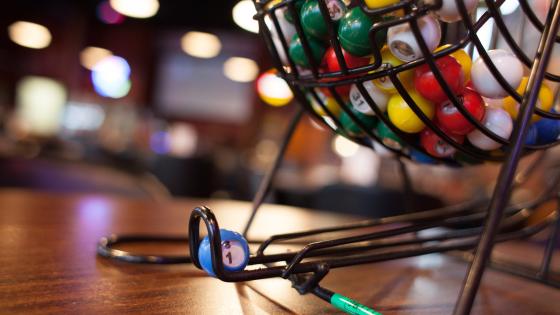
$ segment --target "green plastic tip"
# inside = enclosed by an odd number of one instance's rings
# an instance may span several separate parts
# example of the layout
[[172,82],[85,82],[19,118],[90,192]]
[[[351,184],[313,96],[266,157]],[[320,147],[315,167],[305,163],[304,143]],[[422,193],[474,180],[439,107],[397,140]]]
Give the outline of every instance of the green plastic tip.
[[382,315],[382,314],[371,309],[349,298],[339,294],[335,294],[330,298],[330,303],[337,308],[349,314],[354,315]]

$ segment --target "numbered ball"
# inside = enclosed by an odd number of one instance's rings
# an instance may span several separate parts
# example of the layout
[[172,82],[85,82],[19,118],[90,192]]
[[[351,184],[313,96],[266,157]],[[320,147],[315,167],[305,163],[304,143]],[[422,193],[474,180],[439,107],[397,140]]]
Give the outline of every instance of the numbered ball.
[[525,145],[536,145],[538,141],[538,130],[537,128],[534,124],[530,126],[525,139]]
[[369,96],[375,104],[371,104],[370,106],[365,97],[361,94],[356,84],[352,85],[349,94],[351,103],[353,108],[362,114],[374,116],[375,114],[371,107],[372,106],[377,106],[381,112],[385,112],[387,107],[387,103],[389,98],[388,94],[384,92],[375,85],[374,85],[372,81],[365,81],[363,85]]
[[369,31],[372,26],[374,21],[363,12],[359,7],[355,7],[346,13],[339,23],[338,34],[340,42],[343,48],[353,55],[358,56],[364,56],[372,54],[372,49],[369,37]]
[[[462,49],[458,49],[450,54],[450,56],[454,58],[461,66],[464,76],[464,81],[468,83],[470,83],[470,76],[472,64],[472,60],[468,54],[467,52]],[[439,47],[433,52],[438,52],[448,48],[452,46],[450,44],[446,44],[444,45]]]
[[[302,42],[298,35],[296,33],[292,39],[289,48],[289,55],[296,64],[302,67],[307,68],[311,67],[311,62],[305,53]],[[308,41],[311,52],[311,57],[314,61],[316,65],[319,65],[324,54],[326,50],[325,46],[320,42],[312,38],[308,37]]]
[[[348,69],[359,68],[368,65],[370,62],[370,58],[354,56],[349,53],[345,50],[341,49],[344,60]],[[329,47],[326,52],[323,59],[323,64],[325,64],[328,71],[331,72],[336,72],[341,71],[341,67],[339,63],[337,58],[336,53],[333,47]]]
[[[319,6],[319,1],[315,0],[307,0],[301,8],[300,17],[301,24],[305,33],[308,35],[320,40],[328,40],[328,28]],[[326,0],[326,5],[329,11],[329,14],[332,21],[336,22],[342,18],[346,11],[346,7],[342,1],[336,0]]]
[[398,150],[400,150],[404,147],[402,139],[397,136],[386,124],[381,121],[379,121],[376,128],[377,134],[385,146]]
[[437,161],[431,157],[422,152],[415,149],[411,149],[410,154],[411,159],[416,162],[423,164],[437,164]]
[[[483,59],[479,57],[472,65],[471,74],[471,79],[475,90],[485,97],[490,98],[502,98],[508,96],[507,91],[503,89],[499,82],[495,78],[488,68]],[[514,54],[502,49],[498,49],[488,51],[488,54],[492,62],[511,87],[518,87],[521,82],[523,75],[523,65]]]
[[541,145],[544,144],[548,144],[553,142],[557,140],[560,135],[560,120],[544,118],[535,123],[534,125],[537,131],[537,144]]
[[[385,70],[402,65],[404,62],[397,58],[393,55],[388,47],[384,46],[381,51],[382,63],[378,70],[376,72]],[[389,93],[396,93],[397,91],[394,85],[388,76],[387,76],[376,79],[372,82],[383,91]],[[400,81],[408,88],[413,87],[414,75],[414,70],[407,70],[401,72],[397,75]],[[373,59],[371,62],[373,63]]]
[[366,134],[366,130],[368,131],[373,131],[377,123],[377,118],[367,115],[361,113],[351,108],[351,111],[361,123],[365,128],[367,130],[362,129],[350,116],[350,115],[343,111],[340,116],[340,122],[342,126],[350,135],[357,136],[361,136]]
[[[513,123],[508,113],[502,109],[494,108],[487,108],[483,122],[484,126],[497,135],[505,139],[510,137],[513,127]],[[476,129],[467,135],[469,142],[474,146],[487,151],[498,149],[502,145],[483,134],[480,130]]]
[[[410,133],[417,133],[424,129],[425,125],[423,121],[418,117],[412,109],[399,94],[395,94],[390,99],[388,103],[388,114],[391,121],[396,127],[405,132]],[[413,90],[410,90],[409,93],[412,99],[425,116],[426,115],[429,119],[432,119],[434,115],[434,105]]]
[[368,8],[373,9],[383,8],[384,7],[398,3],[401,0],[365,0],[365,3]]
[[[440,9],[436,11],[436,14],[440,20],[449,23],[456,22],[462,19],[462,17],[456,4],[456,0],[442,0],[442,5]],[[478,0],[462,0],[469,14],[477,7]]]
[[[441,127],[450,132],[457,135],[466,135],[475,129],[475,126],[469,122],[467,118],[455,107],[451,101],[448,100],[436,107],[436,115],[438,123]],[[486,110],[481,96],[473,90],[465,89],[462,95],[457,97],[458,101],[464,106],[467,111],[475,120],[480,121],[484,118],[485,110]]]
[[317,99],[310,92],[307,96],[307,98],[310,102],[312,109],[320,116],[324,117],[329,115],[328,111],[335,117],[339,117],[340,113],[341,113],[341,109],[337,101],[333,98],[326,95],[320,91],[316,91]]
[[[400,24],[389,28],[387,34],[387,42],[392,54],[401,60],[407,62],[415,60],[423,56],[418,43],[408,23]],[[427,15],[417,20],[422,36],[424,39],[430,52],[436,49],[441,39],[441,31],[439,23],[436,19],[429,15]]]
[[[540,88],[538,95],[538,99],[536,105],[536,107],[544,111],[550,111],[553,105],[554,97],[551,89],[544,83],[543,83]],[[513,119],[516,119],[518,115],[520,105],[510,95],[503,100],[503,108],[511,115]],[[523,95],[527,86],[528,81],[528,77],[523,77],[522,81],[516,90],[519,94]],[[541,119],[541,115],[533,114],[531,120],[533,123]]]
[[[450,144],[436,134],[435,134],[431,129],[427,128],[421,132],[420,138],[421,144],[426,151],[428,153],[433,156],[443,158],[452,156],[456,153],[456,149]],[[449,134],[450,137],[456,142],[460,144],[464,143],[464,136],[453,135]]]
[[[306,0],[295,0],[294,3],[296,11],[296,16],[299,16],[301,11],[301,9],[305,1]],[[286,20],[290,23],[294,23],[294,18],[291,12],[287,7],[284,12],[284,16]]]
[[[431,70],[426,63],[415,69],[415,77],[414,82],[416,90],[425,98],[435,103],[440,103],[448,99],[447,95]],[[437,68],[441,73],[447,85],[454,94],[459,94],[462,92],[464,85],[464,76],[460,65],[452,56],[443,56],[435,61]]]
[[285,15],[280,11],[276,11],[276,14],[279,25],[282,32],[283,38],[280,36],[279,32],[273,24],[269,28],[273,44],[278,52],[281,61],[283,65],[288,66],[289,64],[286,51],[283,47],[282,40],[284,40],[289,45],[291,40],[296,32],[294,26],[287,21],[286,22]]
[[[248,244],[244,237],[239,233],[224,229],[220,229],[222,260],[225,270],[232,272],[242,271],[247,266],[250,254]],[[212,265],[211,244],[208,236],[206,236],[200,244],[198,252],[199,260],[202,267],[210,276],[215,276],[214,270]]]

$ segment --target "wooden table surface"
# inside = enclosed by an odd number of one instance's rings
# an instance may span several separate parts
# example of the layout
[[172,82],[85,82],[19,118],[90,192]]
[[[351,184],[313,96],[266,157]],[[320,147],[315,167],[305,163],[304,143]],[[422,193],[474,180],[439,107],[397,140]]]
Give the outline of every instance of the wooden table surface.
[[[315,314],[337,313],[332,307],[312,295],[300,296],[292,289],[288,281],[280,279],[259,280],[246,283],[224,283],[212,278],[190,265],[134,265],[111,261],[96,256],[96,243],[100,237],[114,233],[141,233],[186,235],[189,212],[195,206],[206,204],[216,212],[221,227],[240,230],[249,210],[249,203],[228,201],[180,200],[161,203],[140,199],[130,199],[97,195],[69,195],[41,193],[18,190],[1,190],[0,196],[0,314],[25,313],[55,314],[170,313],[193,314]],[[466,264],[446,255],[433,254],[419,257],[332,270],[323,283],[325,287],[355,299],[385,314],[450,314],[466,269]],[[560,291],[495,271],[487,271],[472,314],[560,314]],[[270,234],[356,221],[350,217],[314,212],[288,207],[267,205],[257,217],[252,238],[262,238]],[[517,250],[518,254],[536,263],[540,250],[534,245]],[[189,248],[186,244],[168,251],[187,253]]]

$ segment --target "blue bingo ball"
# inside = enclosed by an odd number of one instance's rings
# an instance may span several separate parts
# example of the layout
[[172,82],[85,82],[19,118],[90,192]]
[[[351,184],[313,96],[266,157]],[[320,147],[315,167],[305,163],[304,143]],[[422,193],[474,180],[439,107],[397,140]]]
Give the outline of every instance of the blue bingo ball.
[[551,143],[557,140],[557,139],[560,134],[560,120],[542,118],[533,125],[536,127],[537,133],[537,139],[536,143],[540,145],[541,144],[546,144]]
[[[222,260],[226,271],[234,272],[241,271],[247,266],[250,254],[248,243],[242,235],[236,232],[224,229],[220,229],[221,246],[222,254]],[[212,267],[211,248],[211,244],[208,236],[206,236],[201,243],[198,251],[199,261],[203,269],[211,276],[216,277]]]
[[425,154],[424,153],[414,149],[411,149],[410,153],[411,159],[419,163],[426,164],[437,164],[437,161],[431,157]]
[[525,143],[525,145],[535,145],[537,144],[538,132],[537,128],[535,124],[534,124],[530,126],[526,136]]

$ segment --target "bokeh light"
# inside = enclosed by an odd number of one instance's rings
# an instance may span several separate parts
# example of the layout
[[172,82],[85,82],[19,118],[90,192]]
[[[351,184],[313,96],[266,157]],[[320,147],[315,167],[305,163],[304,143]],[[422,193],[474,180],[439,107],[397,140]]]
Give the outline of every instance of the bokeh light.
[[125,19],[125,16],[114,10],[111,6],[109,2],[110,1],[104,1],[100,2],[97,8],[97,15],[99,19],[100,20],[104,23],[109,24],[118,24],[122,23]]
[[332,146],[332,147],[335,153],[339,156],[343,158],[350,157],[357,153],[359,149],[359,145],[343,137],[343,136],[338,135],[333,139]]
[[257,13],[255,7],[255,6],[251,0],[242,0],[237,3],[234,7],[232,11],[232,16],[235,23],[240,27],[250,32],[255,33],[259,33],[259,26],[257,21],[252,18]]
[[222,47],[220,39],[216,35],[209,33],[192,31],[185,34],[181,39],[181,47],[184,52],[192,56],[199,58],[212,58],[217,56],[220,52]]
[[102,96],[113,98],[120,98],[127,95],[131,88],[130,74],[131,70],[129,64],[124,58],[112,55],[104,58],[93,67],[91,76],[95,91]]
[[274,68],[265,72],[258,77],[257,84],[257,91],[260,98],[266,103],[273,106],[283,106],[289,103],[293,98],[293,94],[287,83],[281,78],[276,75],[277,72]]
[[148,18],[154,16],[158,12],[160,4],[158,0],[110,0],[110,4],[113,9],[121,14],[134,18]]
[[67,91],[63,84],[50,78],[34,76],[26,76],[18,82],[16,92],[16,102],[17,106],[16,113],[18,119],[23,126],[25,126],[27,132],[40,135],[49,136],[55,134],[59,129],[62,117],[63,110],[67,100]]
[[80,53],[80,61],[81,65],[87,69],[92,70],[98,62],[109,56],[113,55],[111,51],[100,47],[89,46],[83,49]]
[[223,72],[226,77],[231,80],[237,82],[250,82],[256,79],[259,72],[259,68],[255,61],[251,59],[242,57],[232,57],[225,61],[223,68]]
[[8,34],[11,40],[17,44],[29,48],[36,49],[40,49],[48,47],[50,45],[52,38],[50,31],[45,26],[38,24],[30,22],[22,21],[17,21],[8,26]]

